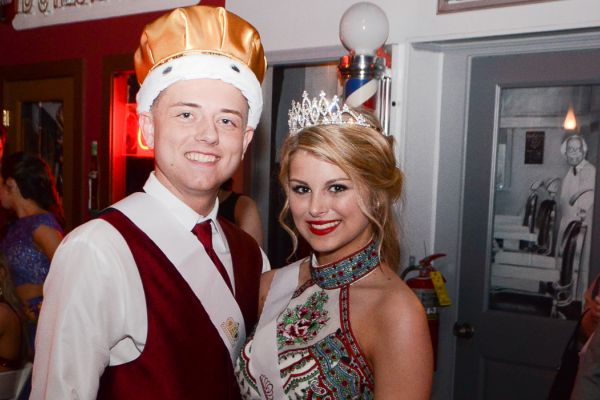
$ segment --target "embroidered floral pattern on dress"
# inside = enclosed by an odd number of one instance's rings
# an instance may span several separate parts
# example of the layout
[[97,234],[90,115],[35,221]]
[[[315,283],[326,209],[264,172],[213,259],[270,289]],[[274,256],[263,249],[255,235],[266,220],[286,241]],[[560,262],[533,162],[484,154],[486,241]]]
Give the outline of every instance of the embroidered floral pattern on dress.
[[274,396],[273,389],[273,385],[265,375],[261,375],[260,377],[261,385],[263,389],[263,393],[265,394],[266,400],[273,400]]
[[[250,374],[249,369],[249,358],[251,355],[251,346],[246,349],[242,349],[235,366],[235,373],[238,378],[238,382],[240,383],[240,391],[243,399],[252,399],[253,393],[259,393],[258,385],[257,387],[256,383],[256,379]],[[248,339],[252,339],[252,334]]]
[[[348,350],[345,335],[340,328],[335,333],[327,336],[312,347],[309,354],[297,352],[292,357],[302,356],[298,363],[292,364],[287,368],[282,370],[282,374],[288,377],[286,384],[286,391],[287,395],[302,393],[301,399],[373,399],[372,382],[370,374],[365,374],[352,352]],[[310,372],[298,373],[307,367],[308,360],[316,362],[312,367]],[[286,353],[279,358],[284,360],[291,355]],[[293,396],[289,398],[298,398]]]
[[284,346],[288,346],[296,344],[305,344],[316,337],[321,328],[329,321],[328,311],[324,309],[324,305],[329,298],[325,290],[312,293],[305,303],[298,305],[293,308],[287,308],[281,316],[281,320],[277,325],[277,335],[278,347],[280,350]]
[[[335,263],[310,270],[321,270],[325,274],[316,273],[296,290],[286,310],[277,317],[277,338],[280,375],[282,379],[285,398],[297,400],[313,399],[326,400],[342,399],[369,400],[374,399],[374,374],[352,331],[350,316],[350,297],[352,284],[375,270],[379,263],[376,244],[371,242],[361,250]],[[253,370],[250,361],[252,357],[252,337],[249,338],[236,364],[236,375],[240,384],[242,398],[246,400],[264,400],[259,393],[260,378],[261,372]]]

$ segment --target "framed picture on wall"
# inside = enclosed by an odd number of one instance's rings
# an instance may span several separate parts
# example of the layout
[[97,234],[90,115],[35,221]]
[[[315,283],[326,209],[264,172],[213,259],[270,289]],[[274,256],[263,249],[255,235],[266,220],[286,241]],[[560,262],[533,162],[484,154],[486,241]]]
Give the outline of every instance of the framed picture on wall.
[[437,12],[438,14],[472,10],[479,9],[497,7],[514,5],[535,3],[551,1],[557,1],[555,0],[438,0],[438,7]]
[[545,131],[527,131],[525,138],[525,147],[524,164],[543,164],[544,160],[544,153]]

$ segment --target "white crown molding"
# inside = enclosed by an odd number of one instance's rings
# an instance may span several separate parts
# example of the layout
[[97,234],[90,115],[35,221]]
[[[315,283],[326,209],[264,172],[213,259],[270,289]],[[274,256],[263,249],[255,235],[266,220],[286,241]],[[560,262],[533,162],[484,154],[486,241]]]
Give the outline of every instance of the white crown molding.
[[12,22],[14,29],[21,30],[68,23],[102,19],[169,9],[197,4],[197,0],[171,0],[167,2],[163,0],[105,0],[99,1],[81,0],[72,4],[55,7],[52,0],[18,0],[18,11]]

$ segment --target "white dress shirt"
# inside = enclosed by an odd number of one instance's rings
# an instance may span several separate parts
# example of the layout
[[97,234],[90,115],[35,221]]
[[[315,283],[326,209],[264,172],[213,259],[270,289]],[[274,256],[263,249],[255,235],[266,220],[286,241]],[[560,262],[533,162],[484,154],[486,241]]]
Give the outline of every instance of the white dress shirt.
[[[587,230],[581,251],[579,265],[574,265],[574,272],[577,273],[577,279],[575,287],[575,294],[576,299],[582,299],[583,293],[588,286],[588,277],[591,246],[591,232],[593,217],[594,192],[585,194],[578,198],[574,205],[570,205],[571,198],[576,194],[587,189],[595,189],[596,171],[596,167],[584,159],[575,168],[578,173],[574,174],[573,167],[570,167],[562,182],[560,198],[560,218],[558,238],[558,244],[561,245],[566,229],[571,221],[577,221],[583,218],[583,224],[587,226]],[[562,255],[562,248],[559,247],[559,255]],[[583,214],[580,210],[586,211]]]
[[[586,189],[595,189],[596,168],[584,158],[575,168],[578,174],[574,174],[573,167],[570,167],[562,181],[560,199],[560,204],[562,219],[565,225],[571,221],[580,219],[578,216],[579,208],[591,212],[594,199],[593,193],[585,195],[578,199],[576,204],[570,206],[569,202],[572,196]],[[587,214],[585,217],[586,221],[592,221]]]
[[[67,235],[55,253],[44,287],[44,302],[38,324],[31,399],[96,399],[99,379],[106,367],[125,363],[136,359],[141,353],[145,345],[147,332],[147,314],[144,292],[138,270],[130,250],[121,234],[109,223],[101,219],[87,222]],[[216,221],[218,200],[208,216],[199,215],[180,200],[158,181],[152,172],[144,187],[145,192],[157,199],[164,205],[164,215],[151,215],[150,218],[171,218],[179,222],[184,230],[190,232],[196,223],[209,219],[213,221],[213,246],[229,275],[231,281],[235,286],[231,256],[220,226]],[[263,272],[271,268],[263,251]],[[188,282],[193,289],[194,282]]]

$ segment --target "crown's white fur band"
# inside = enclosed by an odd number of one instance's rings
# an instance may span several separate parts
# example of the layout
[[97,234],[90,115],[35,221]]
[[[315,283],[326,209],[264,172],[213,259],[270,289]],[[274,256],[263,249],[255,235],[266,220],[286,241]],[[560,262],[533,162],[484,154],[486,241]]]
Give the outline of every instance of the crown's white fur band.
[[239,89],[248,102],[249,107],[248,126],[255,129],[259,121],[263,104],[261,86],[252,70],[246,65],[240,62],[221,55],[201,54],[191,54],[173,59],[153,69],[144,80],[137,94],[137,113],[150,111],[152,104],[161,91],[178,81],[198,79],[218,79],[230,84]]

